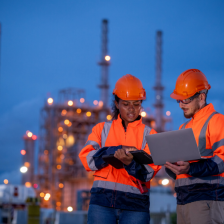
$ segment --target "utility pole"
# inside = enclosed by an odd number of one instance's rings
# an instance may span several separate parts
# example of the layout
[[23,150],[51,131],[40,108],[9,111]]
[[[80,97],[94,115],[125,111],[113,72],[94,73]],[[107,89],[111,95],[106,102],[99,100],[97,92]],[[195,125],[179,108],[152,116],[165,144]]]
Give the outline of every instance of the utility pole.
[[101,90],[101,100],[103,103],[103,108],[107,108],[108,104],[108,99],[109,101],[108,94],[109,85],[108,82],[108,67],[110,64],[110,56],[108,56],[107,47],[108,40],[107,36],[108,30],[108,20],[104,19],[102,22],[102,48],[101,61],[98,63],[101,67],[101,82],[98,86]]
[[163,121],[163,106],[164,108],[163,99],[162,93],[164,89],[164,88],[161,83],[162,65],[162,31],[157,31],[156,38],[156,82],[154,87],[153,87],[156,93],[156,100],[154,105],[155,109],[155,113],[156,129],[157,132],[162,132],[164,128]]

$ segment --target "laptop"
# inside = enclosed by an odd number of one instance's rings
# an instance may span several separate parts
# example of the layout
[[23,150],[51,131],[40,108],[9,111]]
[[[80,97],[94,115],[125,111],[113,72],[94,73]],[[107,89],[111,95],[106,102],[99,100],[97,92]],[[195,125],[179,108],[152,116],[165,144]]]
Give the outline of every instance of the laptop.
[[148,135],[145,137],[149,147],[153,161],[155,165],[164,165],[166,162],[175,163],[178,161],[188,161],[201,159],[201,157],[193,132],[194,131],[190,128],[186,128],[188,129],[184,129],[173,131],[163,132],[158,134]]

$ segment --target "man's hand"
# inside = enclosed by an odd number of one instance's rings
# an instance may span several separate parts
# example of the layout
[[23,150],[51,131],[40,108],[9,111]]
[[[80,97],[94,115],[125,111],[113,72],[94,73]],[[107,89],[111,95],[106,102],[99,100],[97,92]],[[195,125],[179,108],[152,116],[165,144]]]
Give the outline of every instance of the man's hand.
[[171,164],[173,163],[166,162],[166,164],[164,166],[169,169],[174,173],[178,175],[180,174],[184,174],[188,173],[189,169],[190,169],[190,165],[189,162],[179,161],[178,160],[177,165]]
[[127,150],[127,152],[122,146],[122,149],[119,149],[115,152],[114,157],[115,157],[120,160],[123,164],[128,165],[132,162],[133,158],[132,154]]

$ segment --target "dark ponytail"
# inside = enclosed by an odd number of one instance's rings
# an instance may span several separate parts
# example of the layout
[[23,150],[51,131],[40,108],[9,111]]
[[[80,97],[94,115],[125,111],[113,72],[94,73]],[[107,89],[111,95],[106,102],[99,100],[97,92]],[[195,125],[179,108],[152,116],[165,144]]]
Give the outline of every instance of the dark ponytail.
[[114,120],[117,119],[120,112],[119,113],[119,108],[118,110],[115,104],[115,100],[118,104],[120,99],[120,98],[115,95],[114,94],[114,98],[112,102],[112,117],[113,115],[112,119]]

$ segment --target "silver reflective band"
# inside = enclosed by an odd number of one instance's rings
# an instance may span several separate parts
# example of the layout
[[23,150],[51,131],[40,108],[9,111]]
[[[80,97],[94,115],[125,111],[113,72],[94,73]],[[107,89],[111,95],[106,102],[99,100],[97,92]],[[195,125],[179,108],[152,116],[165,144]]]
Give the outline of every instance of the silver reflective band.
[[139,189],[133,186],[123,184],[114,182],[106,181],[96,180],[98,181],[94,181],[93,186],[93,188],[103,188],[107,189],[120,191],[125,192],[141,195],[149,195],[149,191],[143,194],[141,193]]
[[104,125],[101,135],[101,148],[105,147],[105,143],[109,133],[112,123],[113,122],[105,122]]
[[94,141],[90,140],[89,141],[88,140],[84,146],[85,147],[88,145],[92,145],[95,150],[98,150],[100,147],[98,143]]
[[175,185],[175,187],[179,187],[186,186],[194,184],[200,184],[204,183],[211,184],[215,184],[224,185],[224,177],[216,176],[210,176],[208,177],[203,177],[199,178],[193,177],[177,179]]
[[145,181],[146,182],[147,182],[151,180],[154,174],[154,170],[148,165],[144,165],[144,166],[149,173],[149,175],[148,173]]
[[149,134],[152,129],[149,127],[145,125],[144,131],[143,134],[143,138],[142,145],[141,149],[143,150],[145,148],[146,142],[145,136],[149,135]]
[[92,150],[94,151],[90,151],[86,157],[87,162],[90,169],[94,171],[98,170],[96,166],[95,167],[95,162],[93,158],[93,156],[96,152],[97,153],[98,150]]
[[216,155],[212,158],[210,159],[217,164],[219,171],[220,174],[224,172],[224,164],[223,160],[218,156]]

